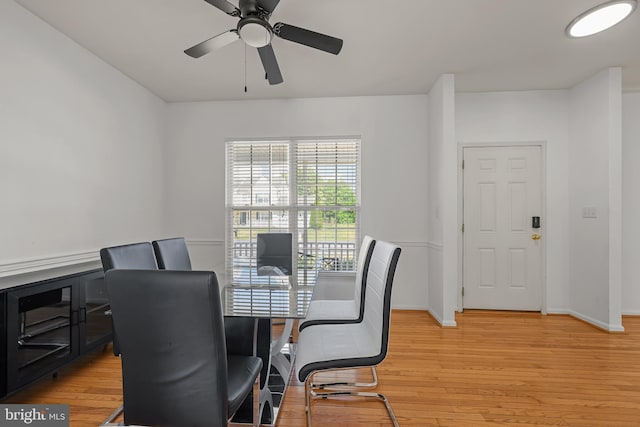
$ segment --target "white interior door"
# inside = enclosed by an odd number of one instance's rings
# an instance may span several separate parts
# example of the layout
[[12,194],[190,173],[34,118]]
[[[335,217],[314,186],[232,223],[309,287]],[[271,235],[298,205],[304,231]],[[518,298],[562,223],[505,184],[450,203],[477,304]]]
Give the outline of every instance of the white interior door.
[[464,166],[463,171],[464,182],[463,281],[463,308],[475,309],[526,310],[541,311],[542,279],[542,228],[533,228],[532,217],[542,215],[541,147],[535,146],[511,147],[469,147],[463,149]]

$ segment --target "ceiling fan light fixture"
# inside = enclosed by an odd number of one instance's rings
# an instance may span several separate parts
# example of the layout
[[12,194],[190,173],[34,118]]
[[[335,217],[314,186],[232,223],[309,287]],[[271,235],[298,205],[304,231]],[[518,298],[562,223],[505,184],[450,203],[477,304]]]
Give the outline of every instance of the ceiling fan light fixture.
[[253,47],[260,48],[270,44],[272,37],[272,32],[268,25],[264,21],[257,19],[246,19],[241,21],[238,27],[238,32],[241,39],[248,45]]
[[637,0],[614,0],[599,5],[581,14],[572,21],[566,28],[566,33],[569,37],[574,38],[585,37],[596,34],[614,26],[628,17],[637,8]]

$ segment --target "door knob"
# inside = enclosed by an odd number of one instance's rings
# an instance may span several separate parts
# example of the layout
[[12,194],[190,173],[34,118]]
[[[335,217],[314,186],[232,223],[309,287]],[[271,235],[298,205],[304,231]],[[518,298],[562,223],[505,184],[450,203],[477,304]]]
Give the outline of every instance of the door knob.
[[532,234],[531,237],[532,240],[539,240],[541,239],[541,235],[536,233],[534,234]]

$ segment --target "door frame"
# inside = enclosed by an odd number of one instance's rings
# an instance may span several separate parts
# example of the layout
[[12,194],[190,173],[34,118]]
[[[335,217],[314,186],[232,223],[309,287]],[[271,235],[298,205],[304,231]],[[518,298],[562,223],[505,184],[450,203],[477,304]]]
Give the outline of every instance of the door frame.
[[[463,256],[464,252],[464,242],[462,230],[462,226],[464,217],[464,183],[462,166],[463,154],[464,148],[483,148],[520,147],[531,146],[540,147],[541,151],[541,189],[542,205],[541,210],[543,217],[544,230],[547,230],[546,222],[548,217],[547,214],[547,178],[546,155],[547,141],[520,141],[498,142],[490,142],[482,141],[478,142],[468,141],[458,141],[457,148],[458,159],[457,164],[458,186],[457,190],[458,196],[458,225],[457,229],[458,241],[458,254],[457,258],[458,272],[457,305],[457,311],[461,313],[464,311],[463,306],[463,299],[462,292],[464,284],[464,276],[463,272],[464,264]],[[547,260],[546,256],[547,250],[547,238],[543,235],[541,242],[541,313],[547,315]]]

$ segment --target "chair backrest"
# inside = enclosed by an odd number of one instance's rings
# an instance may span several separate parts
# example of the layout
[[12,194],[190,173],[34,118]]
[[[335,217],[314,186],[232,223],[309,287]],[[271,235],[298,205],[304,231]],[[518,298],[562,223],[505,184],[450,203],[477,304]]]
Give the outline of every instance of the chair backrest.
[[293,273],[293,262],[292,233],[258,233],[256,237],[256,254],[257,276],[291,276]]
[[113,269],[147,269],[154,270],[158,269],[151,243],[147,242],[136,243],[100,249],[100,254],[104,272]]
[[[134,269],[157,270],[157,266],[152,246],[149,242],[136,243],[104,248],[100,250],[100,255],[104,272],[114,269]],[[119,344],[119,340],[114,327],[113,336],[113,351],[114,355],[119,356],[121,352]]]
[[192,268],[188,249],[184,237],[180,237],[178,238],[173,238],[158,240],[152,242],[153,249],[157,262],[159,268],[169,270],[191,270]]
[[365,299],[366,293],[366,284],[370,262],[376,242],[371,236],[365,235],[362,241],[358,258],[358,262],[356,268],[356,274],[354,294],[354,299],[358,307],[360,307],[359,312],[359,320],[362,320],[364,313],[364,304],[362,303]]
[[227,362],[222,312],[217,279],[214,272],[127,270],[114,269],[106,273],[105,278],[111,301],[112,312],[122,351],[122,367],[124,398],[124,420],[126,425],[187,426],[226,426],[228,410]]
[[380,340],[380,353],[371,361],[373,365],[381,362],[386,356],[388,348],[388,342],[391,308],[391,293],[395,272],[401,249],[397,246],[390,243],[378,240],[375,245],[370,262],[367,276],[364,317],[362,323],[372,338]]

